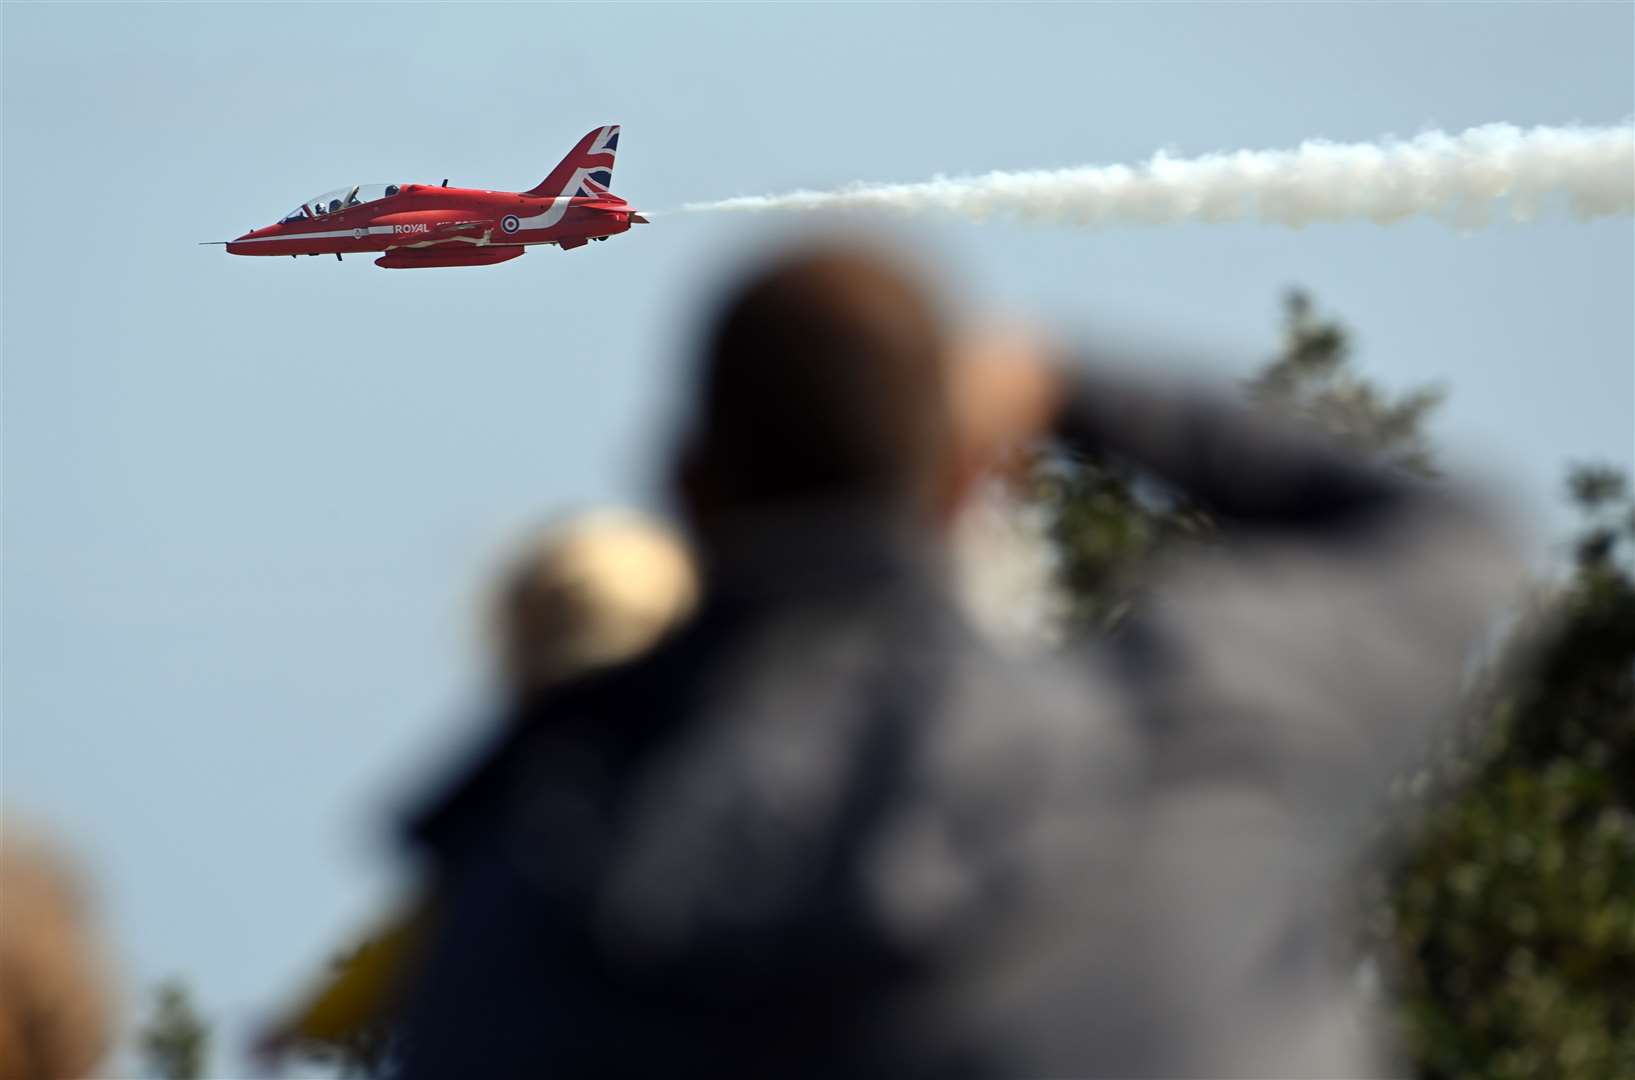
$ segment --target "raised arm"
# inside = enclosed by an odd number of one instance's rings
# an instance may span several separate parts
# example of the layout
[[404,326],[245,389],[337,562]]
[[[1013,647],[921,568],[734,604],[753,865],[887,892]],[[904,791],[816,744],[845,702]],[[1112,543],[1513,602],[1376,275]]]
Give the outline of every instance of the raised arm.
[[1056,431],[1070,445],[1123,459],[1209,506],[1222,522],[1218,536],[1169,556],[1154,576],[1151,607],[1131,625],[1121,682],[1151,756],[1126,884],[1131,915],[1128,937],[1143,944],[1130,978],[1145,987],[1150,1024],[1169,1035],[1137,1071],[1152,1075],[1347,1076],[1390,1074],[1349,988],[1351,971],[1331,960],[1344,939],[1341,875],[1360,855],[1391,780],[1406,773],[1456,706],[1473,650],[1508,597],[1519,567],[1507,538],[1481,500],[1451,481],[1422,482],[1368,462],[1236,404],[1223,393],[1105,373],[1067,379]]
[[1222,518],[1220,538],[1171,559],[1157,577],[1147,641],[1158,646],[1130,676],[1163,739],[1162,768],[1178,775],[1232,779],[1236,769],[1321,827],[1355,815],[1432,735],[1434,719],[1452,709],[1474,645],[1516,583],[1518,564],[1508,537],[1484,502],[1452,481],[1423,481],[1349,453],[1317,435],[1252,411],[1216,389],[1093,369],[1064,377],[1055,432],[1068,446],[1122,459],[1203,503]]
[[1350,521],[1359,523],[1396,512],[1413,501],[1415,486],[1407,476],[1372,466],[1314,434],[1253,411],[1215,387],[1171,377],[1123,374],[1088,365],[1069,367],[1063,379],[1055,432],[1069,447],[1118,457],[1180,489],[1221,515],[1256,527],[1312,529]]

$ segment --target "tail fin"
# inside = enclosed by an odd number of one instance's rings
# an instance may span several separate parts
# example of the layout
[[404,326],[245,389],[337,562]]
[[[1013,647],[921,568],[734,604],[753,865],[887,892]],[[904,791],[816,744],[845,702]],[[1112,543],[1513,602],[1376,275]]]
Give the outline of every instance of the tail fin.
[[597,128],[588,133],[540,184],[525,193],[533,196],[562,197],[581,196],[608,197],[620,129],[617,124]]

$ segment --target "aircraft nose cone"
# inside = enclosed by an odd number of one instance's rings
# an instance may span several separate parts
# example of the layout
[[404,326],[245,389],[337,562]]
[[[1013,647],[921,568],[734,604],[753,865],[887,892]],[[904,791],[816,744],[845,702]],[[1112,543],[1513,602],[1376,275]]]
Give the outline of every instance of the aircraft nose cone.
[[226,244],[226,251],[231,254],[267,254],[266,244],[253,242],[267,238],[274,238],[283,235],[284,231],[279,225],[270,225],[264,227],[252,229]]
[[245,242],[267,233],[267,228],[253,229],[230,241],[224,246],[228,254],[250,254],[257,245]]

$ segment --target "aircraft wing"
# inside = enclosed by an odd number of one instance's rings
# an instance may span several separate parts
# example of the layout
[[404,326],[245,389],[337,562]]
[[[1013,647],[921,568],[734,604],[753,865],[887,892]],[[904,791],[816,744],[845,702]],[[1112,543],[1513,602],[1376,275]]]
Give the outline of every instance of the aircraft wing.
[[427,231],[394,235],[388,249],[416,247],[423,247],[452,240],[480,237],[483,233],[493,233],[497,223],[491,219],[473,219],[469,220],[434,223]]

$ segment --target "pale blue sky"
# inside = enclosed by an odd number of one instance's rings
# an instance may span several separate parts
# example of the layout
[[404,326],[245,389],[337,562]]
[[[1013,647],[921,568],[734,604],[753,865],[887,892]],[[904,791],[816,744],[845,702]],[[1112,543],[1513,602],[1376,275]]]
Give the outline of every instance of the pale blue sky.
[[[644,208],[862,179],[1136,160],[1163,146],[1187,153],[1485,124],[1611,123],[1635,115],[1635,21],[1631,5],[787,6],[36,6],[4,4],[4,799],[65,831],[92,869],[128,988],[184,973],[235,1046],[253,1021],[375,909],[395,879],[383,828],[404,787],[454,740],[478,679],[474,599],[496,553],[524,522],[590,500],[651,500],[677,401],[680,348],[701,283],[771,222],[677,217],[571,254],[547,249],[495,268],[413,272],[378,271],[365,259],[236,259],[198,245],[272,221],[305,196],[354,181],[420,180],[528,188],[591,126],[624,124],[614,189]],[[1243,225],[1099,231],[920,221],[902,235],[934,251],[964,295],[1086,325],[1220,344],[1222,374],[1239,374],[1273,346],[1279,292],[1298,282],[1356,328],[1362,366],[1393,387],[1443,380],[1453,393],[1436,431],[1560,529],[1568,519],[1549,507],[1566,460],[1635,458],[1635,235],[1627,218],[1584,224],[1557,220],[1461,235],[1433,222],[1282,229]]]

